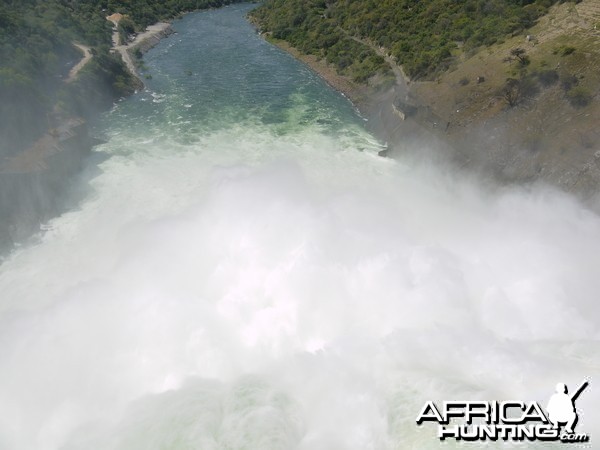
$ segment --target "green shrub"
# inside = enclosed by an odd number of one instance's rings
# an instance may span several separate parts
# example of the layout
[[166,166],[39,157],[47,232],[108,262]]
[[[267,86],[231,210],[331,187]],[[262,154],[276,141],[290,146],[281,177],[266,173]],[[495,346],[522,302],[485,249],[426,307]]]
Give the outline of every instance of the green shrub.
[[[250,13],[263,30],[273,32],[273,36],[283,39],[302,51],[320,55],[332,60],[346,71],[364,78],[363,67],[358,67],[355,63],[364,59],[349,41],[348,36],[366,39],[378,46],[386,48],[412,78],[426,77],[431,78],[451,65],[456,42],[460,41],[463,54],[471,54],[477,46],[490,45],[522,31],[534,24],[536,19],[546,12],[553,0],[463,0],[459,1],[441,0],[418,1],[414,0],[265,0],[260,7]],[[348,51],[345,56],[353,60],[353,64],[343,61],[340,65],[338,56],[340,40]],[[386,64],[374,64],[373,69],[381,71],[389,70]],[[519,65],[524,66],[530,63],[526,56],[520,54]]]
[[591,102],[592,98],[592,94],[586,89],[582,87],[578,86],[574,87],[567,92],[567,98],[571,105],[577,108],[585,107]]
[[563,90],[568,91],[578,84],[579,81],[577,77],[573,75],[569,74],[563,74],[565,75],[561,75],[560,79],[561,83],[561,86]]
[[121,45],[126,44],[130,36],[135,33],[135,24],[128,16],[124,16],[119,22],[117,29],[119,34],[120,43]]
[[559,79],[559,73],[555,70],[544,70],[536,73],[538,81],[545,87],[548,87],[557,83]]
[[555,47],[552,52],[553,55],[559,54],[562,56],[566,56],[572,54],[576,49],[575,47],[566,45],[562,45],[562,46]]
[[574,51],[575,53],[576,48],[571,46],[566,46],[561,49],[561,54],[562,56],[566,56],[572,54]]

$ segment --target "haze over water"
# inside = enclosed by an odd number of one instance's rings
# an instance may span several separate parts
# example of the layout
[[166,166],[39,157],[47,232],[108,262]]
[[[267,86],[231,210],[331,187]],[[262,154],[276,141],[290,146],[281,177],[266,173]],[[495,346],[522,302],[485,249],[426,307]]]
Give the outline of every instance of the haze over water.
[[587,377],[592,383],[576,403],[581,416],[577,431],[590,433],[592,445],[600,428],[600,396],[594,377],[599,371],[600,219],[569,196],[544,188],[488,190],[477,182],[422,163],[376,157],[381,145],[367,131],[350,103],[293,58],[262,40],[244,19],[249,5],[191,14],[173,24],[178,34],[164,40],[144,57],[152,77],[144,91],[119,103],[96,127],[109,141],[94,150],[104,159],[80,208],[52,220],[37,242],[17,250],[0,267],[0,449],[419,449],[439,446],[435,427],[414,425],[425,400],[536,400],[545,406],[558,381],[575,388]]

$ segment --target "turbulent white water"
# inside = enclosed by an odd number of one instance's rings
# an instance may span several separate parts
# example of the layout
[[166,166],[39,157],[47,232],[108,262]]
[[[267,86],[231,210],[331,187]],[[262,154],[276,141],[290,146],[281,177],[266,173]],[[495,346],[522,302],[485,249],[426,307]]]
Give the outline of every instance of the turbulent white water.
[[[417,427],[414,420],[426,400],[484,399],[537,401],[545,405],[558,381],[574,387],[591,376],[591,385],[578,399],[579,430],[592,434],[600,428],[599,391],[593,378],[599,370],[600,219],[568,196],[544,188],[486,191],[480,184],[422,164],[377,158],[375,141],[354,122],[343,122],[335,131],[319,122],[302,122],[307,107],[293,94],[284,123],[239,119],[221,127],[209,117],[185,117],[199,100],[165,87],[161,100],[170,107],[155,120],[157,94],[147,92],[118,106],[106,131],[110,141],[96,150],[109,156],[91,182],[93,191],[79,208],[51,221],[40,241],[15,252],[0,268],[0,449],[419,449],[439,446],[434,426]],[[230,14],[242,23],[240,9],[193,16],[182,27]],[[165,42],[152,54],[159,61],[172,43]],[[286,59],[304,77],[312,76]],[[255,45],[272,52],[258,37]]]

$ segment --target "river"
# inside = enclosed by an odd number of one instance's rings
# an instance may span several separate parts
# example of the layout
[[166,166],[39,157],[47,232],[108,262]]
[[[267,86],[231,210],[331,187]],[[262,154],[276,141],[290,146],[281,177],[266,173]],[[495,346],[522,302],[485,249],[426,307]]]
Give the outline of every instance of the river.
[[[260,38],[245,19],[249,4],[189,14],[173,23],[176,32],[144,56],[150,78],[144,91],[120,102],[94,126],[107,142],[93,149],[99,165],[90,168],[87,193],[78,207],[48,222],[35,242],[18,248],[0,267],[0,449],[323,449],[418,449],[438,447],[435,425],[416,425],[415,420],[427,400],[536,400],[545,406],[558,381],[573,387],[599,374],[600,218],[569,196],[543,186],[493,188],[481,180],[408,158],[388,159],[377,156],[383,145],[365,130],[365,121],[347,100],[289,55]],[[600,430],[600,393],[592,383],[577,401],[580,432]]]

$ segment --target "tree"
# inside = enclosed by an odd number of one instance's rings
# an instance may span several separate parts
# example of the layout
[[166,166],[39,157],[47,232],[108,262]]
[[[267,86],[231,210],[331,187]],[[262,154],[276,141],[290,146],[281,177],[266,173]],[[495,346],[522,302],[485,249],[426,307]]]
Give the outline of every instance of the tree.
[[530,58],[526,55],[526,51],[522,48],[518,47],[518,48],[511,49],[509,55],[504,61],[509,62],[511,62],[515,60],[515,59],[519,61],[519,63],[522,67],[527,66],[530,62]]
[[135,33],[135,24],[127,15],[121,18],[118,24],[118,30],[120,42],[121,46],[122,45],[126,44],[128,39],[131,34]]
[[539,87],[535,81],[531,76],[523,75],[519,79],[511,78],[507,79],[504,86],[501,90],[501,94],[511,108],[517,105],[526,98],[534,97],[539,91]]
[[521,101],[522,93],[519,80],[512,78],[508,78],[505,83],[504,87],[503,87],[501,92],[502,96],[507,103],[510,107],[514,107]]

